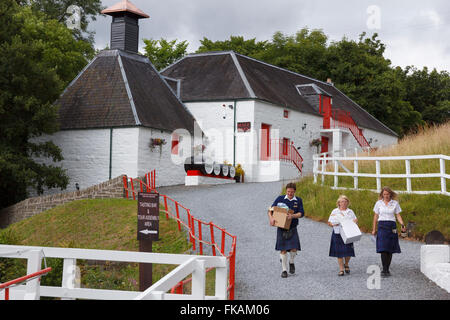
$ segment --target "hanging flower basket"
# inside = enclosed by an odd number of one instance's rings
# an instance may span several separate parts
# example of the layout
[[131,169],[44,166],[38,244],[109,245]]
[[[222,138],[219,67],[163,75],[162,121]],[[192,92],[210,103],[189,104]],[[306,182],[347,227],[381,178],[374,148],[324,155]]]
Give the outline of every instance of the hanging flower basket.
[[314,139],[310,142],[310,146],[314,146],[317,147],[321,146],[322,142],[321,139],[317,138],[318,139]]
[[151,138],[150,141],[149,146],[151,151],[152,151],[157,147],[159,146],[160,151],[160,155],[162,151],[162,146],[166,144],[167,143],[165,139],[157,138]]

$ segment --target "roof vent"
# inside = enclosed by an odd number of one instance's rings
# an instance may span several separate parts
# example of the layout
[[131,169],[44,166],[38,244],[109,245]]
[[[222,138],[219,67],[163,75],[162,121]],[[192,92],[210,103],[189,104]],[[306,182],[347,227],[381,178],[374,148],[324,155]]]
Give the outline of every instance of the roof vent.
[[129,1],[124,0],[106,9],[101,11],[101,13],[112,16],[113,18],[111,25],[111,38],[110,45],[111,49],[119,49],[138,53],[139,31],[138,20],[144,18],[148,18],[150,17]]

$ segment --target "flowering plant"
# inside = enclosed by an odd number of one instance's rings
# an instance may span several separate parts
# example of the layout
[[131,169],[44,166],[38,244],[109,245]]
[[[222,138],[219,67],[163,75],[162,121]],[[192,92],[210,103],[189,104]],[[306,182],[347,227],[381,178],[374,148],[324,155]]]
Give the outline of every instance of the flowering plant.
[[167,143],[165,139],[159,138],[151,138],[150,141],[149,146],[152,151],[153,151],[156,146],[159,146],[160,148],[160,154],[162,150],[162,145],[165,145]]
[[315,146],[317,147],[321,145],[322,143],[321,139],[317,138],[318,139],[314,139],[310,142],[310,146]]

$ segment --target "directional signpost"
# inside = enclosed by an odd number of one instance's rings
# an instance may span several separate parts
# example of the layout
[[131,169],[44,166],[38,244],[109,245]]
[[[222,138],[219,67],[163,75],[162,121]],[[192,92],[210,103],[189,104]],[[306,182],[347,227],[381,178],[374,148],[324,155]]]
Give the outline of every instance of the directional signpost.
[[[159,193],[144,193],[138,192],[138,208],[137,231],[137,239],[139,242],[139,252],[152,252],[152,241],[157,241],[159,238]],[[140,291],[143,291],[152,285],[152,264],[146,263],[139,263],[139,283]]]

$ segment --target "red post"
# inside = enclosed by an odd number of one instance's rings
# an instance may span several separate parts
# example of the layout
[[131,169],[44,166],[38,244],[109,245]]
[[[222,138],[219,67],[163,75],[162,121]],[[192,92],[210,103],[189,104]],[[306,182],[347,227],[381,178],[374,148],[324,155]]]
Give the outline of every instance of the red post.
[[191,216],[192,222],[191,220],[192,235],[193,233],[192,239],[193,249],[195,252],[196,248],[195,231],[195,221],[193,216]]
[[123,176],[124,190],[125,188],[126,197],[128,200],[128,181],[127,176]]
[[[168,210],[167,200],[167,196],[166,195],[162,195],[164,196],[164,203],[166,214],[166,219],[169,219]],[[178,223],[179,225],[179,222]]]
[[142,180],[139,180],[140,184],[140,191],[143,192],[143,185]]
[[191,210],[187,209],[188,222],[189,232],[189,238],[191,243],[193,242],[192,239],[191,230],[192,232],[191,219],[190,211]]
[[203,255],[203,251],[202,234],[202,224],[200,220],[198,221],[199,237],[199,247],[200,255]]
[[215,244],[214,235],[214,226],[211,221],[209,224],[210,224],[211,240],[213,256],[216,256]]
[[179,210],[178,202],[175,202],[176,207],[176,211],[178,226],[179,231],[181,231],[180,219]]
[[236,237],[234,236],[233,238],[232,253],[230,257],[230,261],[229,265],[230,269],[229,274],[229,279],[230,287],[229,298],[230,300],[234,300],[235,286],[235,266],[236,246]]
[[134,187],[133,179],[131,178],[130,177],[132,191],[133,195],[133,200],[135,200],[135,196]]
[[9,288],[8,286],[5,290],[5,300],[9,300]]
[[221,252],[224,256],[225,252],[225,231],[223,228],[222,232],[221,247]]

